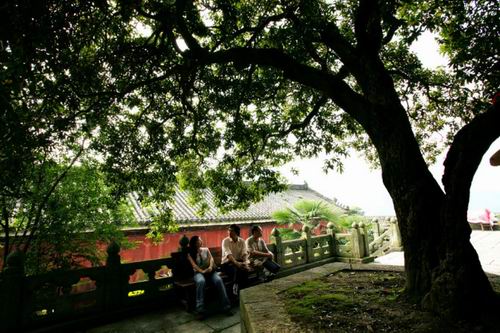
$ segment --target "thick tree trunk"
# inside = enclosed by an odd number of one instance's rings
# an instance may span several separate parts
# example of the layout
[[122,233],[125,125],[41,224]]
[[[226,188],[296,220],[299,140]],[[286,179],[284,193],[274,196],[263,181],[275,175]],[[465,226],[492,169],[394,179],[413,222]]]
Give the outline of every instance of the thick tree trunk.
[[419,299],[430,290],[432,282],[432,272],[439,264],[438,246],[442,237],[439,218],[442,205],[444,201],[444,194],[428,170],[427,166],[420,152],[407,119],[396,116],[402,112],[399,106],[394,106],[382,111],[376,111],[379,115],[388,114],[383,122],[379,122],[379,126],[371,137],[378,151],[382,169],[383,182],[393,200],[395,211],[399,221],[405,254],[405,262],[407,277],[407,291],[414,298]]
[[[420,302],[425,308],[433,310],[449,317],[476,317],[495,302],[496,298],[487,278],[481,267],[477,254],[469,241],[470,229],[466,217],[469,195],[469,190],[475,168],[462,171],[468,173],[471,182],[455,186],[454,193],[444,193],[428,170],[403,109],[399,103],[373,106],[373,111],[377,116],[377,121],[369,124],[371,128],[366,128],[378,152],[382,168],[384,183],[393,200],[395,209],[400,225],[405,253],[405,267],[407,278],[406,290],[413,299]],[[452,183],[460,182],[460,172],[453,178]]]
[[[338,54],[360,85],[364,107],[357,107],[354,102],[342,107],[362,125],[376,147],[381,165],[384,184],[391,195],[399,222],[405,253],[405,264],[408,294],[427,308],[448,316],[474,317],[495,301],[494,293],[481,267],[478,257],[469,240],[470,232],[466,217],[470,185],[482,155],[495,138],[500,136],[500,112],[488,112],[487,121],[474,121],[463,129],[452,146],[451,151],[467,152],[462,156],[449,159],[448,172],[443,180],[445,187],[444,192],[428,170],[411,127],[408,116],[401,104],[392,79],[378,55],[382,29],[380,23],[380,7],[373,2],[365,1],[360,3],[356,24],[357,49]],[[482,136],[479,147],[473,147],[477,136]],[[334,43],[343,40],[334,34]],[[329,44],[335,49],[336,43]],[[466,157],[472,157],[472,162]]]
[[446,194],[441,216],[441,226],[443,236],[440,257],[440,266],[434,270],[431,289],[424,300],[424,304],[433,309],[439,309],[443,312],[449,311],[448,315],[463,317],[470,315],[479,316],[489,316],[489,311],[498,308],[498,298],[493,291],[486,276],[482,270],[477,253],[470,243],[470,228],[467,222],[467,211],[469,200],[469,191],[475,173],[484,154],[493,141],[500,136],[500,109],[498,105],[479,115],[457,133],[448,153],[445,163],[445,172],[443,176],[443,183]]

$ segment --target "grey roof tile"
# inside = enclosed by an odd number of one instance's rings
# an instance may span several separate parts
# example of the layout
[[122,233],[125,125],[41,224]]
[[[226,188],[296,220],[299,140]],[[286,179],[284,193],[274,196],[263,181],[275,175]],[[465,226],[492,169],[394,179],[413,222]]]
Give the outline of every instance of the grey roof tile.
[[[235,210],[225,213],[220,213],[214,204],[214,196],[212,192],[207,189],[205,197],[208,205],[208,209],[203,217],[196,214],[200,207],[199,205],[190,205],[188,201],[188,196],[187,192],[177,189],[172,201],[164,204],[172,210],[175,221],[181,224],[186,223],[205,223],[217,221],[232,221],[267,220],[272,219],[271,215],[274,211],[291,206],[296,202],[300,200],[306,200],[323,201],[329,204],[333,204],[344,209],[348,207],[338,203],[336,199],[332,200],[309,188],[306,183],[303,185],[290,185],[288,189],[280,193],[272,193],[266,196],[259,202],[252,204],[245,210]],[[139,196],[135,192],[128,195],[128,199],[134,211],[134,215],[140,224],[146,224],[151,220],[151,216],[158,213],[161,208],[157,206],[147,209],[142,206],[139,201]]]

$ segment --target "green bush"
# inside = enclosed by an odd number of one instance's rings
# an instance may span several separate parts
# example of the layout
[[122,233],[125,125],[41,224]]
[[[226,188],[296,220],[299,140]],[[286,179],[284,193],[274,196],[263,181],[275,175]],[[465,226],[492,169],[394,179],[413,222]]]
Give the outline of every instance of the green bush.
[[335,232],[346,231],[350,229],[353,223],[359,223],[363,222],[369,226],[369,220],[363,216],[363,212],[360,208],[355,207],[345,210],[339,208],[322,201],[301,200],[296,202],[292,207],[288,207],[284,209],[273,212],[272,217],[280,224],[288,224],[290,231],[283,231],[289,239],[293,239],[300,238],[300,232],[293,232],[293,225],[297,224],[309,226],[311,230],[319,226],[319,221],[333,222]]
[[[28,274],[35,274],[57,269],[68,269],[78,267],[83,264],[100,265],[104,258],[106,245],[113,241],[119,242],[122,247],[130,247],[121,230],[125,226],[134,225],[135,221],[131,207],[127,203],[125,199],[117,200],[113,193],[113,188],[106,184],[105,176],[92,165],[87,163],[77,166],[68,167],[64,165],[54,163],[44,166],[43,175],[44,182],[39,183],[37,188],[33,187],[33,194],[18,205],[18,209],[11,227],[19,233],[26,232],[27,238],[16,238],[16,247],[25,248],[26,262],[26,270]],[[44,199],[45,191],[62,172],[66,172],[49,197]],[[46,202],[40,210],[41,202]],[[33,216],[37,210],[39,217]]]

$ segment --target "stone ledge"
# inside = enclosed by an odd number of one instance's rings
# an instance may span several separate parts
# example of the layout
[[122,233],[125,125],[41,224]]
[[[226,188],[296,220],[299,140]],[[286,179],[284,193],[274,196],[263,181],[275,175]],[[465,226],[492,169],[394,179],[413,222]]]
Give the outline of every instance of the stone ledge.
[[373,264],[351,263],[351,264],[335,262],[336,263],[330,263],[265,283],[241,290],[240,295],[241,332],[250,333],[264,333],[299,332],[292,321],[279,297],[280,293],[292,287],[313,279],[320,278],[339,271],[348,269],[353,270],[396,271],[404,271],[404,267],[400,266]]

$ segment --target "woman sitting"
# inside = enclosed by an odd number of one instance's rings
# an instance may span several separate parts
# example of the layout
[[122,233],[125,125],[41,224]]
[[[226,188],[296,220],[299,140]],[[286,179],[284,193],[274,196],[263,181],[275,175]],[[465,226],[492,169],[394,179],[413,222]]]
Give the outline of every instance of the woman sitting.
[[215,264],[212,255],[207,247],[202,247],[203,243],[201,238],[198,236],[194,236],[190,239],[189,246],[189,252],[188,259],[192,266],[194,271],[194,279],[196,286],[196,311],[200,318],[203,318],[205,314],[204,295],[205,284],[207,280],[213,283],[217,291],[222,307],[222,311],[228,315],[232,315],[230,302],[227,296],[225,287],[223,282],[219,275],[215,271]]

